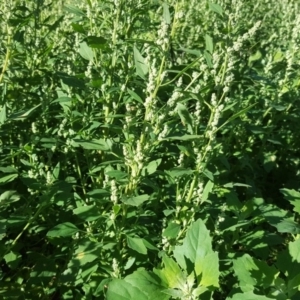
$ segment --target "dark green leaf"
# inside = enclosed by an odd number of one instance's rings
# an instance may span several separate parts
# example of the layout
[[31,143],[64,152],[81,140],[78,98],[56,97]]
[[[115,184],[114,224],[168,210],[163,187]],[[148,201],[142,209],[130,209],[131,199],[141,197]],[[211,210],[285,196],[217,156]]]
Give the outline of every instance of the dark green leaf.
[[136,71],[137,75],[144,79],[148,72],[148,68],[147,65],[146,65],[143,57],[137,48],[134,45],[134,58]]
[[99,211],[96,206],[92,205],[88,205],[90,206],[85,206],[79,207],[73,210],[73,213],[83,220],[87,222],[90,222],[98,219],[101,217],[101,213]]
[[139,196],[131,197],[127,198],[123,198],[122,201],[124,203],[131,206],[135,206],[137,207],[141,205],[146,201],[149,200],[149,195],[141,195]]
[[78,232],[79,230],[75,225],[69,222],[65,222],[58,225],[57,225],[50,230],[48,231],[47,236],[50,237],[57,237],[61,236],[62,237],[66,237],[71,236]]
[[93,50],[88,46],[86,42],[82,42],[81,44],[80,42],[79,54],[85,59],[89,61],[93,61],[94,55]]
[[163,236],[164,236],[170,239],[176,239],[177,236],[180,230],[181,226],[179,224],[175,223],[170,223],[167,228],[163,231]]
[[219,14],[221,17],[223,14],[223,10],[221,6],[219,4],[215,3],[209,2],[209,8],[210,10],[215,12]]
[[147,249],[143,242],[144,241],[140,238],[134,238],[127,236],[127,243],[128,247],[132,249],[137,252],[142,254],[145,255],[147,254]]

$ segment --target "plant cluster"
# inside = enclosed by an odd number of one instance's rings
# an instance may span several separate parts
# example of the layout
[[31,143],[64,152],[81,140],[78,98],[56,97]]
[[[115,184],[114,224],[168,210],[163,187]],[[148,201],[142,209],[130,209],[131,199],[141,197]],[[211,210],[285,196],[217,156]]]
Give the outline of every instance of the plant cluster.
[[298,1],[186,0],[67,0],[42,0],[32,1],[9,0],[0,2],[2,37],[0,44],[0,291],[0,299],[82,299],[135,300],[158,299],[295,300],[300,298],[300,184],[299,75],[300,9]]

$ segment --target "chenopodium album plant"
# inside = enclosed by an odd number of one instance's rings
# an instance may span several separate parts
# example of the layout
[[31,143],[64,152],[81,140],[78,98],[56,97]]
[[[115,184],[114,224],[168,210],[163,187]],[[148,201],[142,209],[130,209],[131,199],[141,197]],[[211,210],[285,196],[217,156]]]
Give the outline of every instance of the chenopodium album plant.
[[[4,299],[45,299],[59,297],[63,299],[226,299],[230,300],[275,299],[298,299],[300,286],[299,265],[299,171],[299,133],[296,129],[299,116],[298,42],[300,29],[297,4],[284,1],[262,1],[258,3],[239,1],[145,1],[141,0],[75,1],[39,1],[33,2],[6,1],[1,4],[1,24],[5,37],[1,42],[2,67],[0,82],[2,91],[0,116],[1,152],[0,239],[1,271],[0,295]],[[276,186],[279,166],[285,180]]]
[[176,246],[172,252],[175,260],[164,253],[161,258],[163,266],[150,272],[144,269],[140,269],[122,279],[114,279],[108,284],[107,299],[150,299],[154,297],[157,299],[170,299],[170,296],[176,299],[199,299],[199,295],[213,290],[219,286],[219,263],[218,254],[213,251],[211,238],[207,229],[203,221],[199,219],[191,225],[186,234],[186,236],[183,240],[182,245]]

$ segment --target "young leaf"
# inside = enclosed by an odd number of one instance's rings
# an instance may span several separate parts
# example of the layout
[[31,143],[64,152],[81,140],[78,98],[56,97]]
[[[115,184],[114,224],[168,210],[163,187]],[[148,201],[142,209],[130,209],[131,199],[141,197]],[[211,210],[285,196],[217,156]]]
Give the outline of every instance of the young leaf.
[[60,162],[58,162],[53,171],[52,175],[55,180],[58,180],[60,171]]
[[170,239],[175,239],[177,236],[180,230],[181,226],[179,224],[175,223],[170,223],[167,228],[163,231],[163,236],[164,236]]
[[201,219],[199,219],[192,224],[188,230],[181,249],[186,257],[191,260],[191,262],[195,263],[197,258],[201,258],[205,257],[208,253],[214,253],[212,250],[212,241],[208,231],[204,223]]
[[81,219],[87,222],[90,222],[98,219],[102,216],[101,215],[96,206],[92,205],[88,205],[90,206],[85,206],[79,207],[73,210],[73,214],[78,216]]
[[221,16],[223,15],[223,11],[222,7],[218,4],[210,2],[209,3],[209,8],[210,10],[215,12],[219,14]]
[[233,264],[234,271],[237,276],[240,283],[240,288],[245,292],[254,290],[254,287],[260,287],[267,288],[273,285],[276,279],[279,274],[278,270],[274,267],[268,266],[266,262],[257,260],[258,259],[252,258],[250,255],[246,254],[245,255],[236,259]]
[[73,145],[74,147],[81,146],[85,149],[90,150],[99,150],[106,151],[110,149],[110,145],[109,144],[106,140],[102,139],[97,139],[99,140],[93,139],[89,140],[79,139],[73,139]]
[[81,44],[80,42],[79,54],[85,59],[89,61],[93,61],[94,55],[93,50],[88,46],[86,42],[82,42]]
[[20,200],[20,196],[19,195],[16,191],[12,190],[10,190],[3,192],[0,196],[0,207],[3,206],[7,206],[16,201]]
[[282,188],[284,189],[280,189],[281,193],[283,194],[285,199],[289,201],[294,207],[294,211],[300,214],[300,192],[296,191],[292,189],[288,189]]
[[193,129],[192,124],[193,126],[193,121],[191,116],[188,110],[185,105],[181,104],[182,103],[177,103],[176,109],[183,125],[188,127],[187,128],[187,129],[190,134],[193,134]]
[[151,300],[150,296],[149,298],[147,291],[142,288],[135,286],[132,285],[124,280],[118,279],[113,279],[108,285],[108,287],[106,295],[107,300],[131,300],[135,299],[144,300]]
[[206,34],[205,37],[206,50],[211,54],[213,53],[213,41],[212,37]]
[[137,252],[142,254],[145,255],[147,254],[147,249],[144,244],[142,239],[140,238],[134,238],[127,236],[127,243],[128,247],[132,249]]
[[136,70],[137,75],[144,79],[148,72],[148,68],[147,65],[146,65],[143,57],[137,48],[134,45],[134,58]]
[[288,248],[289,248],[289,252],[292,258],[292,261],[296,261],[296,262],[300,263],[300,239],[295,240],[294,242],[290,242]]
[[78,232],[79,230],[75,225],[69,222],[65,222],[57,225],[50,230],[48,231],[47,236],[50,237],[66,237],[71,236]]
[[163,286],[159,277],[153,273],[147,271],[143,269],[138,269],[138,270],[131,274],[127,276],[126,276],[124,280],[131,285],[139,288],[147,293],[149,297],[149,299],[157,299],[166,300],[170,298],[168,296],[163,294],[162,292],[165,288],[165,286]]
[[125,198],[122,199],[122,202],[128,205],[134,206],[138,207],[139,206],[149,199],[149,195],[140,195],[140,196]]
[[0,124],[4,124],[7,118],[6,111],[6,104],[4,104],[1,110],[0,115]]
[[151,161],[148,165],[143,168],[142,173],[143,176],[150,175],[156,172],[157,168],[160,164],[162,160],[163,159],[156,159],[158,160]]
[[165,255],[163,257],[164,269],[160,270],[160,274],[163,275],[161,279],[165,281],[168,285],[169,288],[176,288],[182,290],[184,289],[186,281],[186,279],[183,273],[177,263],[171,258]]
[[91,241],[87,239],[84,239],[79,242],[79,245],[75,252],[73,256],[73,262],[70,264],[74,263],[77,267],[86,265],[86,264],[95,260],[98,258],[98,254],[100,250],[101,246],[99,243]]
[[202,194],[201,201],[201,203],[205,202],[208,198],[208,196],[211,192],[213,188],[214,184],[213,182],[209,180],[206,184]]
[[255,294],[251,291],[244,293],[239,293],[235,294],[230,298],[227,297],[226,300],[271,300],[275,298],[268,298],[268,297]]
[[171,20],[169,8],[168,4],[165,1],[163,4],[163,15],[164,21],[168,24],[172,23],[171,22]]
[[215,252],[207,254],[204,258],[198,259],[196,259],[195,268],[195,269],[197,275],[200,279],[200,285],[206,287],[215,287],[215,288],[219,287],[219,261],[218,254]]
[[0,185],[3,184],[5,184],[12,181],[19,176],[17,175],[19,174],[11,174],[4,176],[0,178]]
[[7,118],[14,120],[24,120],[26,118],[35,110],[40,106],[42,105],[40,104],[39,104],[34,107],[26,111],[20,111],[12,114]]

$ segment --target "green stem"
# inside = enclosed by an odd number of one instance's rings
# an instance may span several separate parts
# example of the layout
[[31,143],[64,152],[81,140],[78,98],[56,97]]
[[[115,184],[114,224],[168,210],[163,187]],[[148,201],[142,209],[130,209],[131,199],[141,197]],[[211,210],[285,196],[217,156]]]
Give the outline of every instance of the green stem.
[[10,56],[11,56],[10,45],[11,41],[11,37],[9,34],[7,42],[7,47],[6,54],[4,62],[0,76],[0,83],[2,82],[4,75],[5,71],[6,72],[9,62]]

